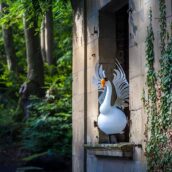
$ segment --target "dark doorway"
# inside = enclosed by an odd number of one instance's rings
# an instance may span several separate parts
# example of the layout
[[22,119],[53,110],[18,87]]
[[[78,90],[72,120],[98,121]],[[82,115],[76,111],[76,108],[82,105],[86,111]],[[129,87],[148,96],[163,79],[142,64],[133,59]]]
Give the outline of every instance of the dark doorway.
[[[129,80],[129,42],[128,37],[129,39],[128,20],[128,1],[123,0],[119,2],[113,1],[108,4],[100,10],[99,15],[99,56],[100,60],[99,63],[103,65],[106,71],[106,75],[111,81],[113,78],[113,71],[116,57],[118,59],[124,70],[126,74],[127,80]],[[118,138],[119,142],[124,142],[122,141],[128,142],[129,140],[129,125],[128,125],[127,125],[124,135],[119,135]],[[104,143],[108,142],[108,140],[107,136],[100,131],[99,134],[99,141],[100,143]],[[129,107],[125,109],[125,113],[127,116],[128,120],[128,124],[129,124],[130,115],[129,111]],[[112,99],[112,104],[113,104],[116,98],[115,92],[113,92],[112,97],[115,99]]]

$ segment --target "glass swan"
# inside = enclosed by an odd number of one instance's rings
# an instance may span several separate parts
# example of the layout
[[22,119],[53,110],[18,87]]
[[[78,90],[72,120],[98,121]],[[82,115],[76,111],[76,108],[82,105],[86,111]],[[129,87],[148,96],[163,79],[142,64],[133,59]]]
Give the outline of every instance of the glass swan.
[[127,124],[127,119],[123,109],[128,106],[129,98],[129,85],[124,72],[121,66],[117,60],[116,61],[116,67],[114,70],[114,74],[113,72],[114,77],[112,82],[115,88],[116,93],[117,97],[114,105],[112,107],[111,103],[112,91],[112,86],[111,82],[107,79],[105,75],[105,71],[103,70],[102,65],[96,64],[95,71],[95,75],[93,78],[93,83],[97,85],[100,93],[99,100],[100,106],[99,110],[100,114],[99,114],[97,123],[100,130],[104,132],[105,134],[109,135],[109,141],[111,142],[110,136],[114,134],[122,134]]

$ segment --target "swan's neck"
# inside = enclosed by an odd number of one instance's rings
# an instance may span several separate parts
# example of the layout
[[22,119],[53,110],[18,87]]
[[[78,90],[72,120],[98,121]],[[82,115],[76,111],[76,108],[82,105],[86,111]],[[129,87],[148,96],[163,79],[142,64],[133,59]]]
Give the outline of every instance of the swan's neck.
[[105,98],[101,106],[100,107],[100,112],[104,114],[109,111],[110,106],[111,108],[111,102],[112,90],[112,86],[110,82],[111,81],[107,81],[106,88],[107,86],[107,90]]

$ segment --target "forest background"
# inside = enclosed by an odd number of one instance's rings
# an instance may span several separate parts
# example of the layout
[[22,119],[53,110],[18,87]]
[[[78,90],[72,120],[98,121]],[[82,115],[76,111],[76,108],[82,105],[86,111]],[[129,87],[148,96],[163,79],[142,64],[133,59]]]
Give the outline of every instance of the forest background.
[[72,136],[71,131],[71,84],[72,80],[71,76],[72,40],[72,8],[69,0],[8,0],[1,0],[0,7],[0,23],[1,27],[0,32],[0,164],[13,161],[18,162],[31,159],[48,153],[62,156],[66,158],[71,158],[71,140]]

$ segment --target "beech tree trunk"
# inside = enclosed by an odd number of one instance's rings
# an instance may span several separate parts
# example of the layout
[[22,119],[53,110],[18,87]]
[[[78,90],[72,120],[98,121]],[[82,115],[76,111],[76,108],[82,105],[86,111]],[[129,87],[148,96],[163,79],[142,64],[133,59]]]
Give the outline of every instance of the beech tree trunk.
[[37,1],[32,1],[33,10],[32,12],[26,7],[27,10],[26,11],[23,18],[24,26],[25,38],[26,46],[27,66],[27,82],[22,85],[20,89],[20,93],[21,93],[23,98],[27,99],[29,96],[30,95],[35,95],[40,96],[43,94],[44,76],[43,62],[41,53],[40,40],[39,34],[36,30],[38,27],[38,23],[37,25],[38,20],[38,16],[36,13],[36,9],[38,8],[39,2]]
[[50,65],[54,64],[53,51],[53,42],[54,44],[53,37],[53,20],[52,5],[52,0],[50,0],[48,1],[50,5],[45,15],[45,46],[46,58],[49,65]]
[[41,25],[41,36],[40,34],[41,38],[41,50],[43,61],[46,62],[47,61],[46,56],[45,43],[45,18],[44,18]]
[[53,35],[53,21],[52,4],[52,0],[48,0],[49,6],[49,7],[46,12],[42,22],[41,29],[41,51],[43,59],[46,63],[47,61],[49,65],[50,65],[54,64],[53,51],[53,46],[54,42]]
[[[26,119],[29,115],[27,108],[27,107],[29,103],[29,96],[32,95],[36,95],[40,97],[42,97],[44,94],[43,88],[44,84],[44,73],[43,62],[41,52],[40,39],[39,32],[35,31],[38,27],[38,16],[35,11],[39,8],[39,2],[33,0],[30,2],[33,7],[33,11],[32,12],[26,7],[26,11],[23,18],[24,26],[25,38],[26,46],[27,66],[27,82],[24,83],[21,87],[19,91],[21,95],[19,102],[19,106],[18,109],[20,109],[21,108],[24,114],[24,116]],[[26,0],[26,6],[27,4],[28,3]]]
[[[2,27],[3,38],[5,50],[7,62],[8,68],[11,71],[17,73],[17,64],[15,50],[13,40],[13,36],[12,27],[10,26],[8,26],[4,24]],[[0,9],[3,10],[4,7],[8,7],[5,3],[1,3],[0,7],[1,5]]]
[[[27,18],[27,14],[25,14],[24,19],[24,27],[25,35],[26,47],[27,63],[28,67],[27,74],[28,84],[30,84],[30,89],[28,86],[28,93],[26,94],[41,95],[41,91],[44,83],[44,77],[43,62],[41,54],[40,42],[39,33],[36,32],[37,24],[36,17],[29,20]],[[32,28],[31,26],[30,28],[31,21],[33,24]]]

